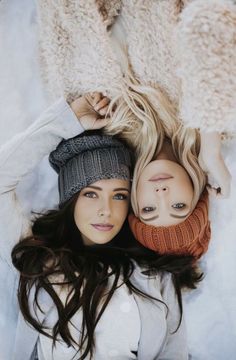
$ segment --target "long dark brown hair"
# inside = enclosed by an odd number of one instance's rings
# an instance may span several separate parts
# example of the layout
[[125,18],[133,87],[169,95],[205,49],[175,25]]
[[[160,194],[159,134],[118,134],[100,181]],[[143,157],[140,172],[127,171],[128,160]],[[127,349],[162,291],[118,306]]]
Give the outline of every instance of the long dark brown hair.
[[[121,231],[112,241],[105,245],[99,245],[85,246],[74,220],[74,209],[78,194],[59,210],[53,210],[37,217],[34,221],[32,228],[33,235],[22,240],[15,246],[12,252],[12,260],[14,265],[20,273],[20,278],[18,290],[18,299],[21,311],[25,319],[29,323],[39,332],[51,338],[54,346],[59,335],[68,346],[79,347],[81,353],[80,360],[84,360],[89,353],[92,358],[95,345],[95,339],[94,334],[96,326],[114,293],[119,286],[118,280],[122,279],[122,284],[126,285],[129,291],[150,299],[162,302],[161,300],[155,299],[141,291],[131,283],[130,279],[135,267],[134,261],[144,268],[144,272],[147,276],[160,271],[171,271],[180,309],[180,316],[179,327],[182,317],[181,287],[186,286],[190,288],[195,288],[196,284],[200,280],[202,275],[197,272],[192,257],[159,256],[152,251],[143,247],[134,239],[126,221]],[[49,334],[48,330],[31,312],[31,306],[29,296],[34,286],[34,299],[33,308],[42,311],[40,305],[39,294],[42,289],[46,291],[52,299],[57,309],[58,318],[52,330],[52,334]],[[69,329],[72,318],[78,310],[82,310],[82,325],[80,339],[74,339]],[[54,289],[60,287],[66,286],[68,293],[64,304]],[[60,274],[60,281],[56,276]]]

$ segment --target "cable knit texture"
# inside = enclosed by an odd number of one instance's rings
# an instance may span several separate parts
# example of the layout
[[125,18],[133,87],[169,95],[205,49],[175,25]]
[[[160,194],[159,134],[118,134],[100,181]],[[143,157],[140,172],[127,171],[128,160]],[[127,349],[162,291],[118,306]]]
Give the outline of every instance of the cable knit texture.
[[49,160],[50,164],[59,175],[59,184],[60,206],[67,201],[82,189],[95,182],[104,179],[123,179],[128,180],[130,179],[131,157],[129,150],[125,147],[123,143],[111,136],[98,134],[90,134],[90,132],[62,141],[55,150],[50,153]]
[[162,254],[192,255],[196,258],[198,258],[207,251],[211,235],[210,224],[208,217],[208,194],[205,192],[200,199],[196,207],[190,216],[183,222],[179,224],[167,227],[161,226],[153,226],[142,223],[139,219],[132,214],[129,217],[129,224],[134,235],[137,240],[146,247]]
[[236,4],[231,0],[187,0],[183,1],[165,0],[125,0],[121,1],[95,0],[66,1],[58,0],[38,0],[39,18],[40,46],[43,73],[52,99],[63,94],[71,99],[85,92],[97,90],[112,96],[116,94],[122,79],[122,70],[114,51],[107,27],[113,23],[118,12],[124,28],[129,60],[137,78],[144,84],[159,85],[179,109],[181,119],[187,126],[209,130],[232,132],[236,130],[235,114],[236,94],[236,58],[235,54],[236,30]]

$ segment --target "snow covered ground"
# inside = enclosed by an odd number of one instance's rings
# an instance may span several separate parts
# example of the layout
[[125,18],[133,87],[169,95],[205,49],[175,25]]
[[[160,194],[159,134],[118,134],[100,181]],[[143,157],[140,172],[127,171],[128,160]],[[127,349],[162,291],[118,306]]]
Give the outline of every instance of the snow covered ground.
[[[184,296],[185,310],[188,332],[189,347],[191,355],[191,360],[236,360],[236,215],[236,140],[224,145],[224,152],[228,166],[233,176],[232,191],[230,199],[224,200],[212,200],[210,212],[212,223],[212,238],[209,251],[202,261],[202,267],[205,273],[205,278],[197,290]],[[35,3],[31,0],[0,0],[0,145],[31,123],[47,105],[46,96],[41,82],[37,52],[37,21]],[[32,175],[28,176],[18,191],[26,208],[40,209],[44,206],[49,207],[56,203],[57,197],[55,189],[56,178],[53,172],[49,167],[45,159]],[[31,196],[25,196],[26,186]]]

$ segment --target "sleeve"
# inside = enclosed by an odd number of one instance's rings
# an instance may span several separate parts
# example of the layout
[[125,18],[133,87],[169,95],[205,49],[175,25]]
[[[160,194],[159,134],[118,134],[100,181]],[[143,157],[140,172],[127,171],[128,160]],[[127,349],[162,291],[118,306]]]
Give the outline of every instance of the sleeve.
[[161,354],[158,356],[158,360],[187,360],[188,356],[187,337],[184,316],[182,319],[180,326],[178,327],[180,319],[180,312],[176,294],[173,283],[171,274],[165,273],[161,282],[162,286],[162,294],[163,300],[168,307],[166,319],[167,319],[167,333],[165,345],[162,350]]
[[176,37],[178,66],[177,74],[180,79],[181,83],[180,116],[184,124],[189,127],[196,128],[206,131],[215,131],[232,133],[236,131],[236,54],[236,4],[231,0],[195,0],[190,2],[184,9],[181,14],[180,21],[177,27],[175,37]]
[[64,138],[69,138],[75,136],[84,131],[76,116],[64,99],[60,99],[48,109],[27,129],[23,133],[18,134],[0,148],[0,259],[5,260],[11,267],[11,250],[21,237],[27,235],[29,228],[29,221],[24,214],[15,192],[17,185],[23,177],[34,169],[34,168],[42,159],[46,155],[56,148],[57,144]]

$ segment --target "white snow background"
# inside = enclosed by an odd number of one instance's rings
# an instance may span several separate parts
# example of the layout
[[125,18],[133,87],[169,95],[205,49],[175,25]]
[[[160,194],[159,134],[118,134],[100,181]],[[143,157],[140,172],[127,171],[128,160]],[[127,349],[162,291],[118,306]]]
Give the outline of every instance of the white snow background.
[[[212,237],[208,253],[204,256],[201,262],[205,277],[198,289],[188,293],[184,297],[184,308],[187,325],[190,356],[191,360],[236,360],[236,222],[236,140],[224,144],[224,154],[233,178],[232,183],[232,191],[230,199],[224,200],[211,199],[210,216],[212,223]],[[15,134],[24,129],[35,120],[41,111],[47,107],[47,100],[40,77],[37,49],[38,40],[37,35],[37,20],[35,2],[31,0],[0,0],[0,144],[2,144]],[[32,175],[28,176],[19,188],[19,194],[26,209],[32,208],[36,210],[52,207],[57,201],[57,193],[55,188],[56,176],[47,163],[45,158]]]

